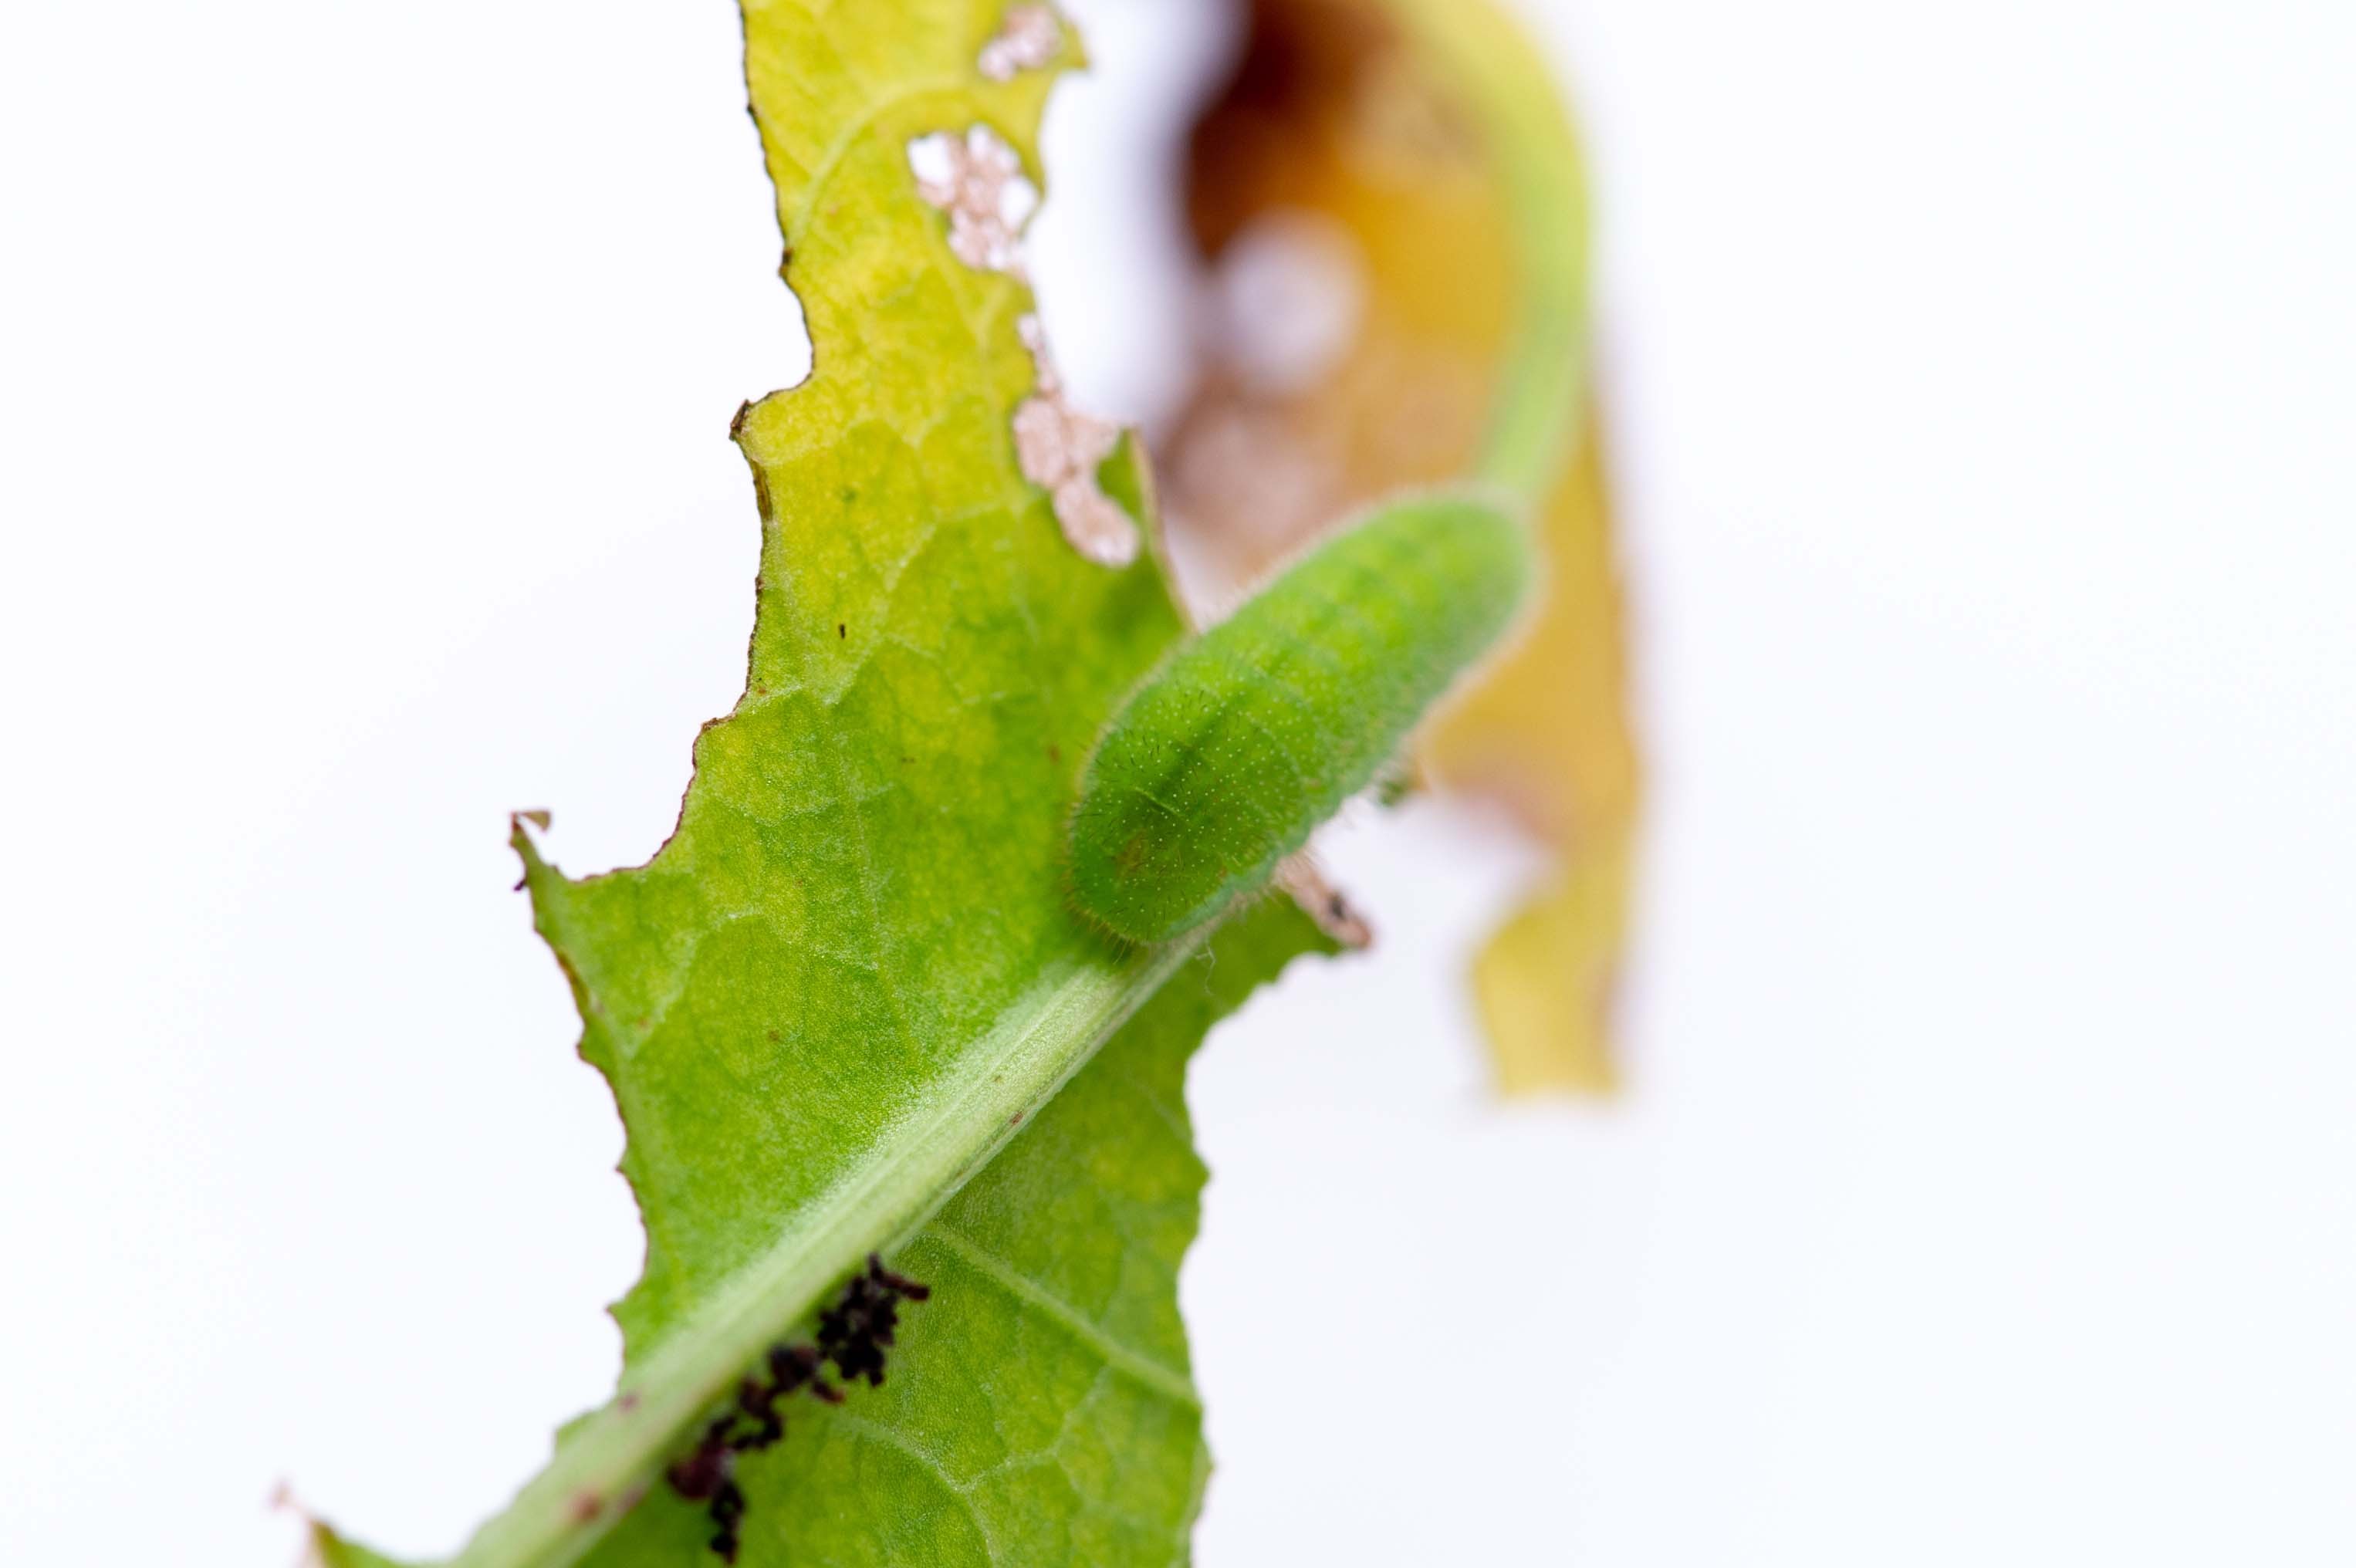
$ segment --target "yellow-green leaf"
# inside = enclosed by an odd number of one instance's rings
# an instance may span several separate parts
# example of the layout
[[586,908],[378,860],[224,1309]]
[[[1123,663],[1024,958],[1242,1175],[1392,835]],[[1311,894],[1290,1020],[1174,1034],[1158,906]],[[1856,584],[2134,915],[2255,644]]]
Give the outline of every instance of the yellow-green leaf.
[[[816,369],[736,418],[762,524],[761,575],[746,691],[732,715],[705,728],[677,830],[644,867],[568,879],[516,830],[540,926],[574,987],[584,1055],[610,1082],[628,1133],[625,1162],[648,1236],[645,1275],[617,1307],[626,1357],[616,1399],[566,1428],[552,1462],[458,1557],[472,1568],[709,1562],[710,1520],[660,1479],[770,1345],[800,1329],[873,1249],[935,1286],[906,1316],[884,1388],[858,1388],[841,1409],[791,1403],[784,1445],[742,1460],[744,1563],[1166,1563],[1183,1541],[1206,1467],[1173,1290],[1200,1179],[1178,1093],[1182,1061],[1210,1019],[1321,937],[1290,908],[1269,907],[1222,932],[1208,968],[1189,942],[1142,954],[1110,944],[1065,908],[1062,837],[1077,766],[1114,703],[1183,630],[1151,550],[1110,567],[1076,549],[1059,496],[1026,475],[1017,415],[1051,390],[1025,330],[1029,289],[937,174],[921,182],[911,146],[939,134],[980,155],[969,178],[1038,177],[1035,131],[1053,70],[983,60],[1006,19],[995,0],[752,0],[745,7],[749,80]],[[1098,496],[1148,494],[1128,445],[1077,480]],[[329,1561],[374,1561],[323,1531]]]

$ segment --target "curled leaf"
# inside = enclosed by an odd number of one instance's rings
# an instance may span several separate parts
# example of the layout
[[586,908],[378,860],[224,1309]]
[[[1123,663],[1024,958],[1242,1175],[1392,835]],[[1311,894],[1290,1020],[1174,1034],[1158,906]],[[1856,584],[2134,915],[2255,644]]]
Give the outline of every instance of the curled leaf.
[[1170,521],[1226,594],[1370,498],[1476,471],[1531,499],[1552,581],[1535,627],[1427,737],[1421,759],[1429,778],[1500,803],[1556,852],[1558,870],[1481,954],[1474,976],[1504,1090],[1602,1090],[1613,1081],[1604,1019],[1628,904],[1638,785],[1624,683],[1622,605],[1597,422],[1582,392],[1587,354],[1584,203],[1576,147],[1536,54],[1484,0],[1255,0],[1237,71],[1194,129],[1188,174],[1188,220],[1212,270],[1205,378],[1161,447]]

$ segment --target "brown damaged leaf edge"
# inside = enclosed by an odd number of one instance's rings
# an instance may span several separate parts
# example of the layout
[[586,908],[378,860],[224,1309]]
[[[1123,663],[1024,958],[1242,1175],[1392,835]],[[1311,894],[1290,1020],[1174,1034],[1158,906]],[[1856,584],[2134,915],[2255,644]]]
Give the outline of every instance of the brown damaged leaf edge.
[[[1169,526],[1211,565],[1216,598],[1258,577],[1323,528],[1377,496],[1462,475],[1496,451],[1514,400],[1547,368],[1516,362],[1556,352],[1540,326],[1585,311],[1583,255],[1549,268],[1564,246],[1530,229],[1547,194],[1529,187],[1557,164],[1567,204],[1581,202],[1569,130],[1528,101],[1548,90],[1498,62],[1514,51],[1508,27],[1472,0],[1254,0],[1239,67],[1194,127],[1188,144],[1186,218],[1214,277],[1203,379],[1159,451]],[[1607,1016],[1631,893],[1640,781],[1625,688],[1624,623],[1600,427],[1589,399],[1558,400],[1552,453],[1537,465],[1532,505],[1552,576],[1549,599],[1530,633],[1426,736],[1419,759],[1426,777],[1500,805],[1555,852],[1556,869],[1475,961],[1475,984],[1501,1089],[1602,1092],[1615,1083]],[[1287,325],[1252,313],[1340,298],[1349,309],[1322,342],[1301,334],[1289,360],[1266,347]],[[1488,102],[1512,94],[1523,107],[1499,113]],[[1583,335],[1559,353],[1583,358]]]

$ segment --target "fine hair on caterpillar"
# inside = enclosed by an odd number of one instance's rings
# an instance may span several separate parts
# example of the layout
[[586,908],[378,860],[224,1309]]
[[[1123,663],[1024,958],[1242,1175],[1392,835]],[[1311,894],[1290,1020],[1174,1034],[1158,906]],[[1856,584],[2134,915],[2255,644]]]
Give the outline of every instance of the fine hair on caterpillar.
[[1307,549],[1216,625],[1172,651],[1116,709],[1086,763],[1068,827],[1068,888],[1076,912],[1119,938],[1143,945],[1168,941],[1214,918],[1268,882],[1320,824],[1386,771],[1427,713],[1504,641],[1533,598],[1539,568],[1527,531],[1505,504],[1475,492],[1440,492],[1388,501]]

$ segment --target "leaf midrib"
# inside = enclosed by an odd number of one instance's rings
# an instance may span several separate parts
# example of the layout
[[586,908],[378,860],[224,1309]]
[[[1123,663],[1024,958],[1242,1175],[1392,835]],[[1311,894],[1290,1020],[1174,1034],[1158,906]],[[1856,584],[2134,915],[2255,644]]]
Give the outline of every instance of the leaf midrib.
[[[561,1568],[578,1560],[626,1515],[701,1419],[766,1349],[802,1318],[870,1252],[885,1250],[920,1227],[992,1157],[1199,947],[1207,931],[1123,957],[1104,949],[1073,951],[1060,969],[1050,969],[823,1193],[638,1365],[626,1369],[613,1401],[569,1428],[551,1463],[470,1540],[450,1568]],[[1122,1371],[1193,1405],[1194,1391],[1173,1372],[1091,1334],[1091,1344]]]

